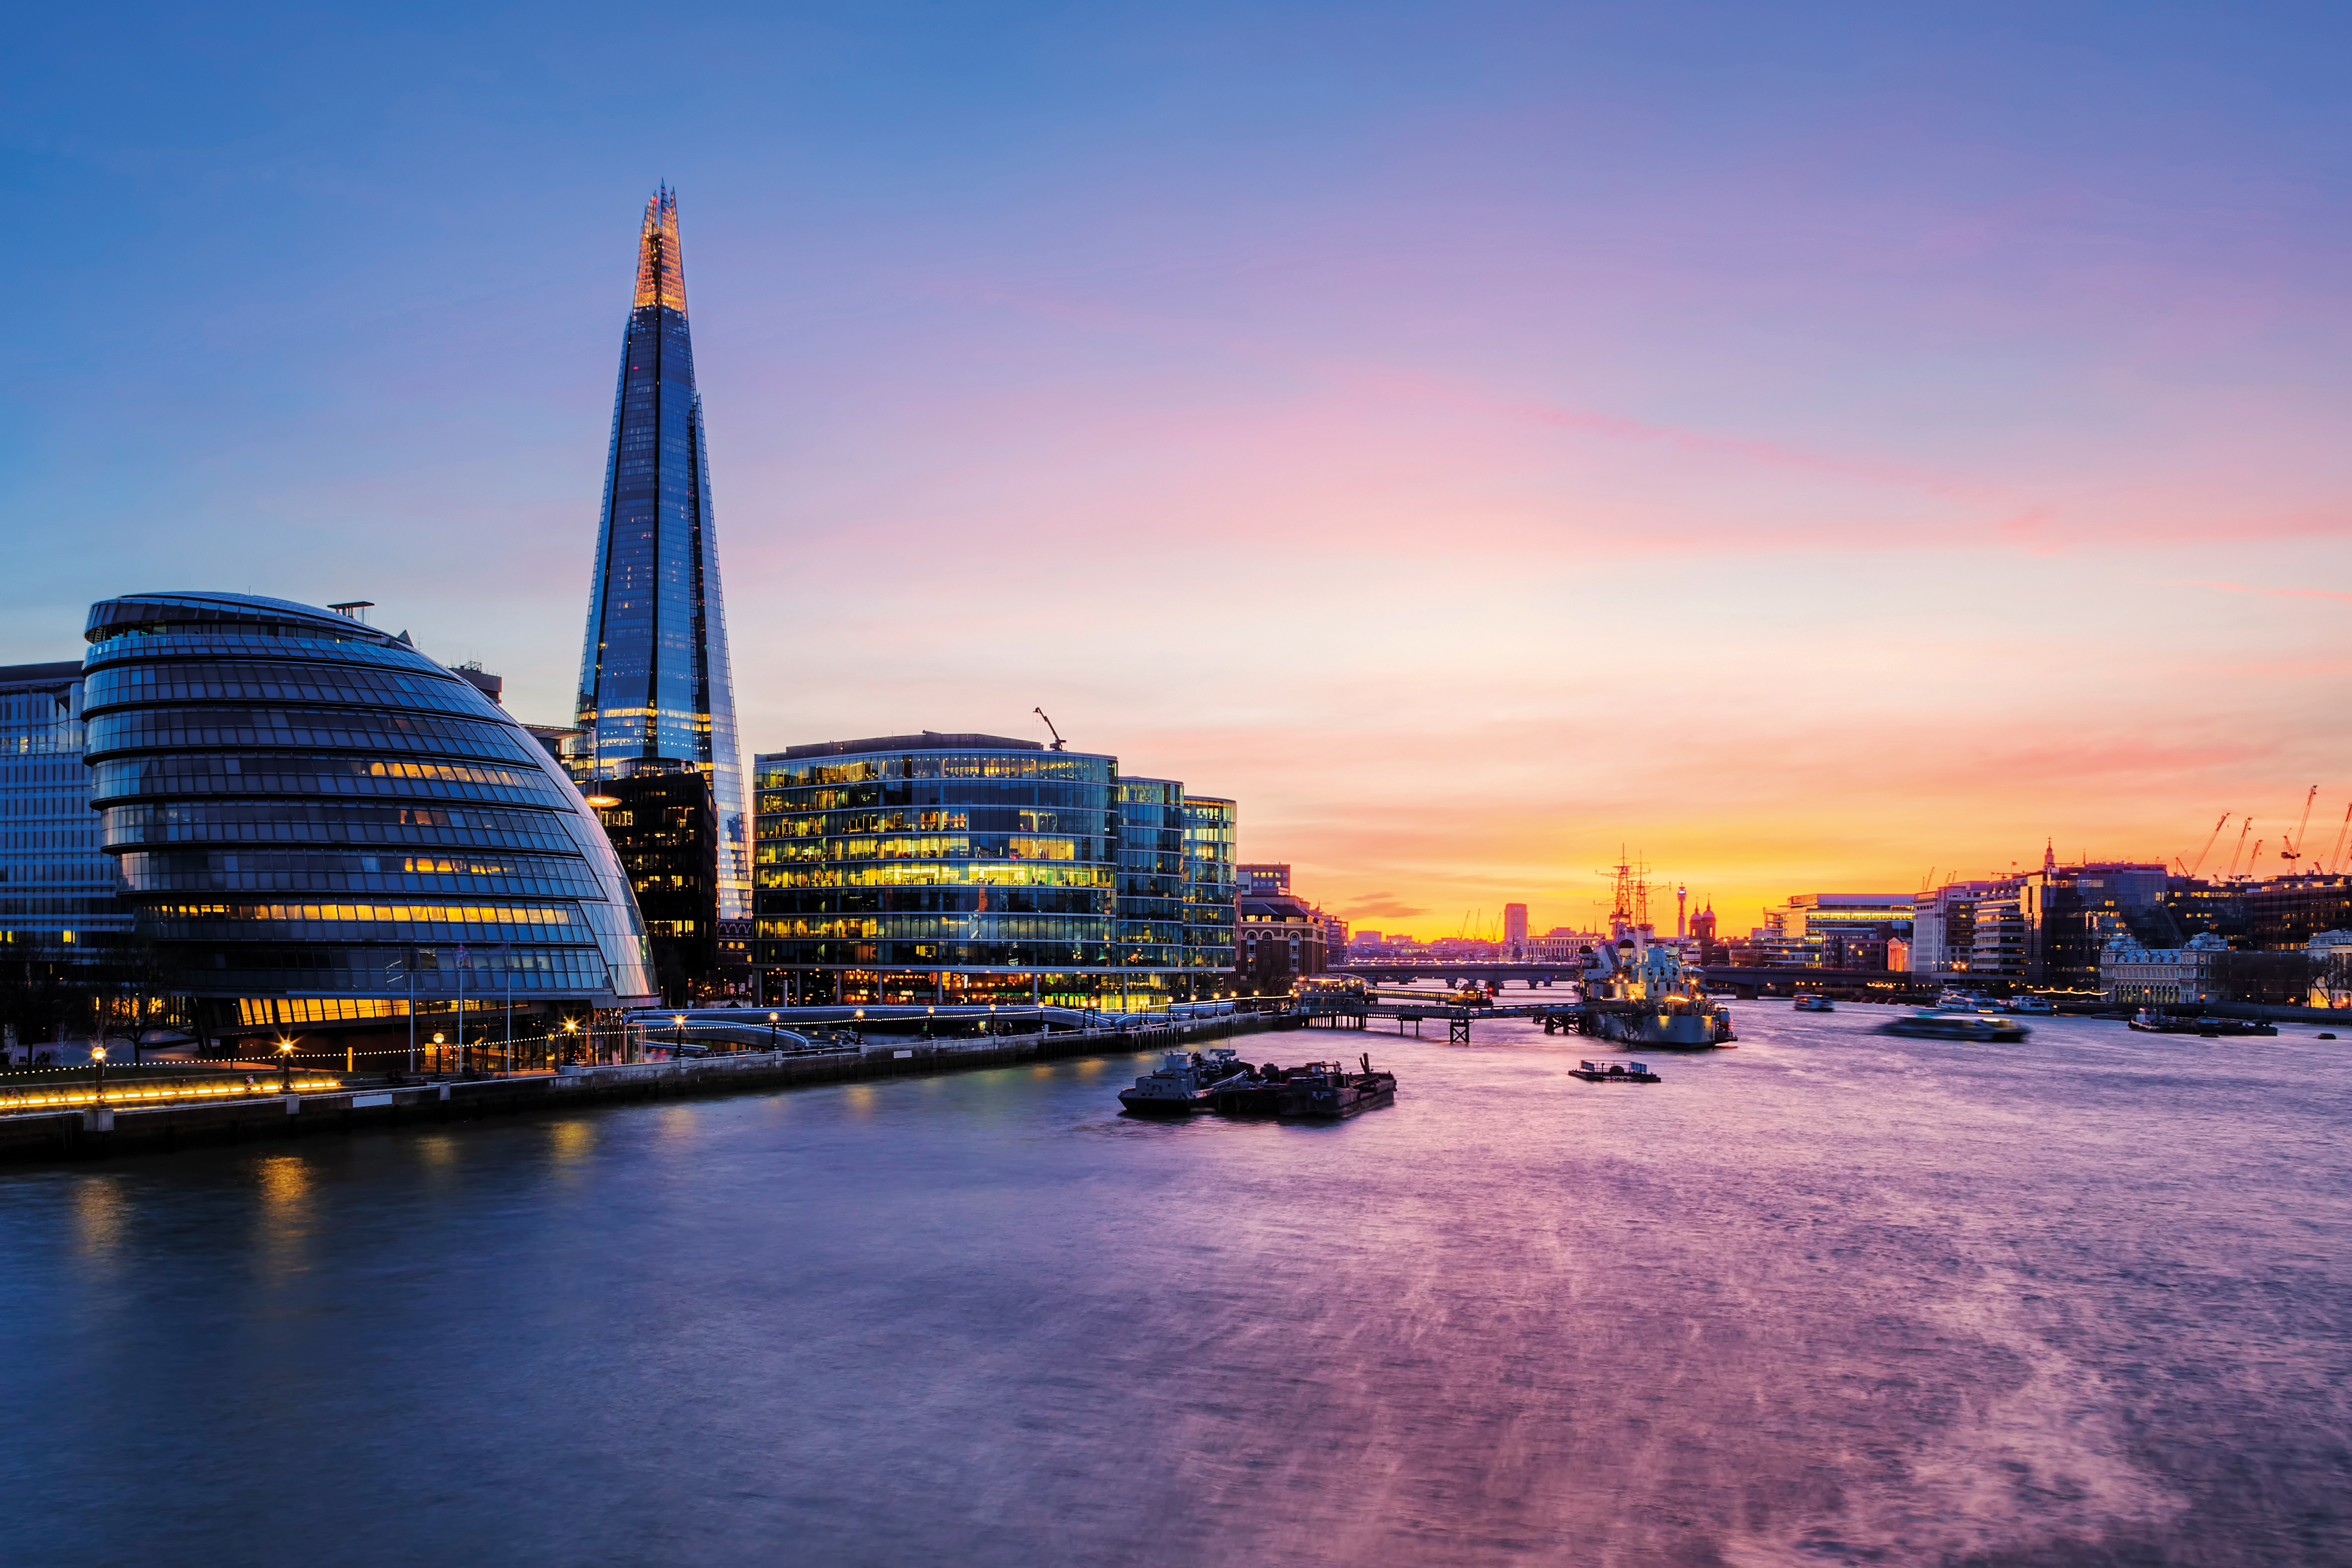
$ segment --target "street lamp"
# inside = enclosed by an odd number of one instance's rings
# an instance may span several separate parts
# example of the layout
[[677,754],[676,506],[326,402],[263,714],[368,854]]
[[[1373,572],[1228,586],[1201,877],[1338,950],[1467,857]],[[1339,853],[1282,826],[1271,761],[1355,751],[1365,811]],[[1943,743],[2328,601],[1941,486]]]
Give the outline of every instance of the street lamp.
[[292,1094],[291,1077],[291,1062],[295,1043],[294,1040],[281,1036],[276,1044],[281,1063],[281,1076],[283,1092],[289,1095]]
[[674,1016],[674,1025],[676,1029],[676,1039],[673,1054],[673,1060],[682,1059],[683,1028],[686,1019],[682,1012]]
[[562,1026],[567,1037],[564,1051],[564,1060],[569,1062],[574,1045],[573,1040],[570,1037],[577,1036],[578,1023],[577,1019],[567,1016],[562,1019]]
[[432,1042],[436,1049],[435,1055],[437,1071],[446,1071],[446,1063],[441,1049],[445,1043],[445,1034],[436,1030],[432,1037]]
[[107,1057],[107,1051],[103,1044],[91,1046],[90,1058],[95,1069],[95,1098],[99,1103],[103,1104],[104,1069]]
[[772,1052],[779,1048],[778,1027],[779,1014],[772,1010],[768,1015],[771,1025],[772,1045]]

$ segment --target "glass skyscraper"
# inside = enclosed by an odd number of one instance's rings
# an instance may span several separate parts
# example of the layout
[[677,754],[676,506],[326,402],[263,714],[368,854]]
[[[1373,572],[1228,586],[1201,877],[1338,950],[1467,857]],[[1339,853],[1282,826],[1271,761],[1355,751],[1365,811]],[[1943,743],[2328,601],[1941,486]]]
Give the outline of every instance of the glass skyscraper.
[[733,919],[748,914],[749,831],[735,721],[702,407],[695,383],[674,193],[663,187],[648,201],[640,236],[635,299],[624,340],[578,698],[576,719],[584,733],[572,764],[580,779],[622,779],[688,766],[709,776],[720,829],[719,916]]

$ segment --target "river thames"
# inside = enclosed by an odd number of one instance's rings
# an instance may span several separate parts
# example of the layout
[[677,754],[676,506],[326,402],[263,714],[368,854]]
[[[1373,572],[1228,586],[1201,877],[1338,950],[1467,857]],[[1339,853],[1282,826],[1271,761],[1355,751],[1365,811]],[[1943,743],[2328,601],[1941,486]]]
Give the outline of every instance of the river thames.
[[1657,1062],[1658,1086],[1587,1085],[1565,1076],[1591,1044],[1493,1022],[1469,1049],[1372,1032],[1254,1035],[1234,1041],[1252,1061],[1367,1051],[1402,1080],[1397,1104],[1333,1127],[1122,1119],[1112,1096],[1146,1061],[1086,1061],[2,1174],[5,1557],[30,1563],[1258,1563],[1707,1565],[1881,1563],[2284,1565],[2352,1563],[2352,1042],[2143,1038],[2113,1022],[2043,1019],[2022,1047],[1897,1040],[1871,1032],[1885,1009],[1809,1016],[1736,1002],[1739,1049]]

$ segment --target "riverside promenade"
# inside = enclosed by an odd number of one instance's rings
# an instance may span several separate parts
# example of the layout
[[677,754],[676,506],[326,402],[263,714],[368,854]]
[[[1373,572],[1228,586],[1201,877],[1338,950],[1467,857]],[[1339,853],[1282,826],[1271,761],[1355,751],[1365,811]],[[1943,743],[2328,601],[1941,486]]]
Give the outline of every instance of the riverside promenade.
[[266,1082],[243,1094],[156,1105],[100,1103],[59,1111],[0,1116],[0,1164],[76,1162],[215,1145],[248,1143],[572,1110],[597,1104],[790,1088],[1196,1046],[1208,1040],[1296,1024],[1286,1017],[1241,1014],[1121,1027],[1110,1025],[965,1040],[884,1039],[835,1049],[748,1051],[698,1057],[574,1067],[500,1076],[477,1075],[393,1082],[346,1082],[332,1088],[281,1092]]

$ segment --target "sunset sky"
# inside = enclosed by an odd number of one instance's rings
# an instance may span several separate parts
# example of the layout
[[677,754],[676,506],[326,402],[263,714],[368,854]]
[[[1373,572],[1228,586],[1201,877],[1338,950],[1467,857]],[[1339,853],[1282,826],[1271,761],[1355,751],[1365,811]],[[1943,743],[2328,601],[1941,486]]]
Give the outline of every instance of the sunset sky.
[[2315,782],[2323,855],[2352,800],[2343,696],[2352,667],[2352,158],[2342,12],[2324,6],[1305,5],[694,7],[416,5],[341,21],[310,10],[52,9],[16,23],[0,111],[13,228],[0,482],[9,544],[0,660],[73,657],[90,600],[171,587],[373,601],[434,656],[497,669],[523,717],[569,718],[638,214],[657,179],[677,187],[746,750],[925,727],[1038,736],[1042,705],[1076,745],[1240,800],[1244,857],[1293,862],[1301,890],[1369,927],[1447,935],[1528,902],[1537,927],[1591,922],[1621,841],[1741,929],[1790,892],[1902,890],[2042,855],[2194,859],[2221,811],[2252,812],[2270,859]]

